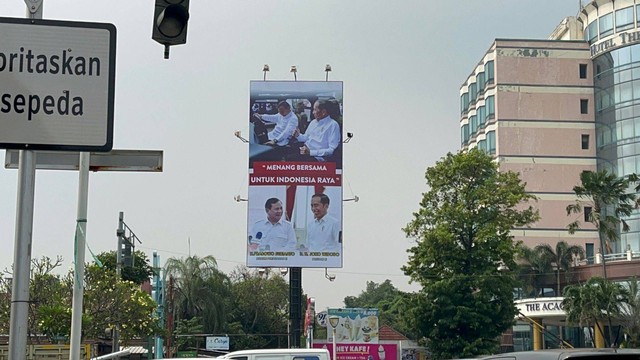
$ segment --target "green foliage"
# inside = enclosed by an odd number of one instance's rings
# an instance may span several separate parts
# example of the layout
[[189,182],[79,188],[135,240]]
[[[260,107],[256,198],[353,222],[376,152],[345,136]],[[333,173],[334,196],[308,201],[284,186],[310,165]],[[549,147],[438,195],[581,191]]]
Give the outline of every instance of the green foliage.
[[71,308],[60,304],[54,305],[45,305],[38,308],[38,317],[40,318],[39,327],[41,332],[52,339],[54,343],[58,341],[55,339],[69,337],[71,332],[71,327],[72,315]]
[[573,263],[573,258],[583,259],[585,255],[584,249],[580,246],[576,245],[570,245],[564,241],[559,241],[556,243],[555,250],[550,244],[541,244],[536,246],[534,250],[535,252],[539,253],[541,258],[545,259],[545,262],[555,265],[556,279],[556,296],[561,296],[561,274],[567,274]]
[[[605,339],[606,347],[613,342],[612,329],[612,319],[619,318],[628,302],[629,296],[628,290],[622,285],[600,277],[592,277],[584,284],[577,284],[566,287],[564,293],[564,299],[562,303],[563,308],[567,314],[567,323],[582,326],[593,326],[601,332]],[[606,321],[608,322],[609,330],[607,335],[604,334],[602,329],[596,324]]]
[[202,324],[202,319],[198,317],[192,317],[194,318],[179,320],[177,323],[175,328],[174,333],[176,340],[176,345],[179,351],[187,350],[192,349],[198,349],[200,340],[198,336],[189,336],[191,335],[202,334],[204,328]]
[[[426,180],[430,190],[423,195],[419,210],[404,230],[407,235],[416,239],[417,245],[409,249],[409,263],[403,267],[404,272],[424,287],[417,296],[412,296],[407,316],[425,341],[434,358],[470,357],[493,352],[497,348],[499,335],[513,324],[516,312],[511,293],[516,286],[514,257],[517,251],[510,232],[513,228],[525,226],[538,219],[537,211],[526,203],[536,198],[527,193],[517,174],[510,172],[499,172],[496,164],[489,155],[474,149],[467,153],[449,154],[426,172]],[[499,267],[511,269],[507,271],[499,271]]]
[[[153,270],[145,253],[138,251],[134,251],[134,267],[127,267],[123,266],[121,270],[122,280],[131,281],[137,284],[141,284],[149,280],[153,274]],[[116,251],[109,251],[95,255],[102,264],[104,268],[109,270],[115,273],[117,266],[117,256]]]
[[520,244],[518,248],[518,257],[519,261],[518,270],[518,277],[522,284],[524,297],[537,297],[542,289],[549,283],[548,276],[546,276],[552,272],[552,265],[549,257],[542,256],[540,252],[530,248],[522,244]]
[[411,338],[415,338],[417,334],[413,330],[405,320],[403,315],[409,300],[409,295],[399,290],[392,284],[390,280],[386,280],[382,283],[378,284],[372,281],[368,281],[366,285],[366,289],[357,296],[349,296],[345,297],[344,302],[346,308],[376,308],[380,310],[380,325],[384,324],[389,326]]
[[285,280],[278,274],[267,272],[266,277],[259,275],[257,271],[251,271],[244,267],[239,267],[231,273],[232,285],[232,292],[229,319],[230,332],[247,335],[234,338],[233,349],[270,348],[286,347],[287,341],[286,336],[287,332],[289,296],[289,287]]
[[118,327],[120,331],[120,338],[125,344],[130,340],[136,338],[143,338],[162,331],[158,326],[158,319],[153,315],[156,305],[150,295],[140,290],[139,285],[129,281],[122,281],[117,278],[114,272],[107,271],[95,265],[86,267],[85,276],[84,311],[88,321],[88,326],[83,327],[85,335],[90,338],[96,338],[103,335],[106,329],[113,329]]
[[626,342],[622,345],[627,348],[640,348],[640,281],[635,277],[628,281],[628,296],[626,304],[620,307],[621,312],[619,320],[622,325],[627,336]]
[[218,333],[224,331],[226,316],[226,305],[230,292],[230,285],[228,277],[217,268],[217,262],[213,256],[199,257],[195,255],[185,258],[169,258],[165,265],[165,279],[173,279],[164,283],[168,286],[173,283],[173,298],[168,305],[176,318],[176,322],[180,320],[187,320],[197,317],[201,319],[205,333]]
[[[629,227],[624,218],[630,216],[639,203],[634,192],[629,191],[630,186],[638,181],[637,175],[633,174],[619,179],[615,174],[603,170],[598,172],[585,171],[580,174],[581,186],[575,186],[573,189],[578,198],[576,202],[566,207],[567,215],[576,214],[582,214],[584,206],[590,206],[592,210],[588,217],[588,222],[594,225],[599,230],[602,253],[611,252],[611,246],[609,241],[618,241],[620,228],[624,232],[628,231]],[[574,234],[580,227],[581,221],[579,217],[568,225],[569,233]],[[607,245],[603,244],[603,239]]]

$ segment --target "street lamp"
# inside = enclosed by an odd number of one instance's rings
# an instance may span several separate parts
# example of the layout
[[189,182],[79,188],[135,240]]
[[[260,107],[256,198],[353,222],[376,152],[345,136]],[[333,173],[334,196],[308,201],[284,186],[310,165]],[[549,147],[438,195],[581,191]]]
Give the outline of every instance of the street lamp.
[[337,360],[336,345],[336,329],[338,325],[339,321],[339,317],[334,315],[333,315],[328,318],[330,326],[332,327],[332,342],[333,360]]

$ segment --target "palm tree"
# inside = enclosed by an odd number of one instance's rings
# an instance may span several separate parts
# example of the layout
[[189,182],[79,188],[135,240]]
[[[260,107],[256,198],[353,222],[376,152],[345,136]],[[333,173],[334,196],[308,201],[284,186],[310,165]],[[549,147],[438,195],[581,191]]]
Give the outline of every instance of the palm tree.
[[547,274],[551,273],[552,268],[549,259],[541,256],[540,253],[524,245],[520,245],[518,250],[519,262],[519,277],[524,283],[525,290],[528,288],[527,294],[533,292],[534,296],[538,296],[538,290],[542,288],[546,275]]
[[608,331],[608,335],[605,339],[605,347],[612,343],[612,318],[619,318],[623,311],[624,306],[628,301],[628,291],[620,284],[598,277],[593,277],[584,284],[578,284],[569,286],[565,289],[564,296],[565,298],[562,303],[563,308],[567,314],[567,322],[581,326],[589,326],[593,323],[604,337],[604,331],[598,327],[598,323],[606,319],[609,326]]
[[571,267],[575,255],[581,259],[584,258],[584,250],[581,246],[575,245],[570,245],[564,241],[557,242],[554,250],[552,246],[548,244],[543,244],[537,245],[534,249],[535,252],[539,253],[541,257],[546,259],[547,262],[555,265],[556,275],[556,283],[557,287],[556,296],[561,296],[560,288],[561,284],[560,277],[561,273],[567,273]]
[[632,348],[640,347],[640,283],[638,279],[634,277],[628,281],[628,295],[627,302],[622,306],[621,310],[620,321],[624,328],[624,330],[627,335],[625,347]]
[[[583,203],[589,204],[592,210],[587,218],[588,222],[594,225],[599,232],[600,246],[603,256],[603,278],[607,278],[605,261],[604,257],[606,250],[610,248],[610,241],[615,241],[619,239],[619,226],[622,225],[622,231],[628,231],[629,227],[623,217],[629,217],[638,204],[635,193],[627,193],[630,185],[638,181],[638,177],[634,174],[619,179],[615,174],[603,170],[598,172],[585,171],[580,174],[581,186],[575,186],[573,189],[578,199],[575,203],[566,207],[567,215],[582,213]],[[580,227],[580,221],[576,220],[568,225],[569,234],[574,234]]]
[[174,279],[174,297],[173,302],[174,312],[178,318],[187,320],[197,317],[202,318],[205,332],[217,332],[223,330],[226,317],[225,304],[230,294],[230,282],[226,275],[218,270],[215,258],[211,255],[203,257],[194,255],[186,258],[169,258],[165,265],[165,277],[170,277]]

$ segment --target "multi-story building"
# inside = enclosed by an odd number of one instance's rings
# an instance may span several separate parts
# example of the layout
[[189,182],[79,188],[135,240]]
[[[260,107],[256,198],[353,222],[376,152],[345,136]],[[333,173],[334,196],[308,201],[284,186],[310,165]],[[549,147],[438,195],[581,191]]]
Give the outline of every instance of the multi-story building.
[[[608,278],[619,280],[640,275],[640,211],[625,219],[631,230],[620,233],[620,240],[612,244],[612,251],[601,252],[598,231],[585,219],[590,209],[586,208],[578,219],[582,221],[581,230],[570,235],[566,226],[577,218],[567,216],[566,207],[577,199],[572,188],[580,183],[580,172],[606,169],[620,177],[640,171],[640,0],[593,0],[585,4],[577,15],[565,18],[546,40],[496,39],[460,88],[461,110],[461,149],[466,150],[476,147],[495,155],[501,170],[517,171],[526,184],[526,189],[538,198],[534,206],[540,210],[541,219],[530,227],[512,230],[514,237],[530,247],[545,243],[554,246],[559,240],[582,246],[585,250],[587,259],[574,268],[578,282],[602,274],[601,259],[606,258]],[[558,305],[563,299],[550,288],[548,293],[538,295],[551,297],[517,300],[522,312],[544,326],[551,333],[559,333],[566,317]],[[526,322],[521,322],[513,328],[513,338],[504,342],[515,350],[545,347],[542,335]],[[582,329],[566,328],[561,336],[576,345],[584,346],[591,341]],[[602,339],[593,340],[601,344]]]

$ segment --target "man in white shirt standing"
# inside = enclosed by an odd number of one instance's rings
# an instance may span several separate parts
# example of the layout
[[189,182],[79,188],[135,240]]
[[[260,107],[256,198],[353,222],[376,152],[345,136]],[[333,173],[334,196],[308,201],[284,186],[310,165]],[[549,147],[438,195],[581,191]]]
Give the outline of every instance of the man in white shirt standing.
[[254,113],[253,116],[258,119],[266,123],[270,123],[275,124],[275,127],[267,134],[269,141],[264,144],[268,145],[287,146],[294,132],[298,125],[298,117],[291,111],[291,107],[289,103],[284,100],[277,104],[278,114],[271,115]]
[[341,130],[337,121],[330,116],[331,112],[331,107],[340,107],[334,99],[319,99],[314,104],[313,111],[314,119],[309,125],[304,134],[302,135],[298,129],[292,135],[300,142],[305,144],[299,148],[301,155],[307,155],[312,157],[319,161],[326,161],[333,153],[340,144],[341,138]]
[[252,227],[249,236],[249,249],[252,251],[258,250],[263,251],[294,251],[297,243],[295,232],[291,223],[283,219],[283,206],[281,201],[277,198],[269,198],[265,204],[265,210],[267,215],[266,219],[255,222]]
[[311,199],[311,208],[314,218],[307,226],[307,247],[309,251],[339,251],[341,239],[341,227],[339,221],[328,215],[328,211],[330,200],[326,194],[314,194]]

